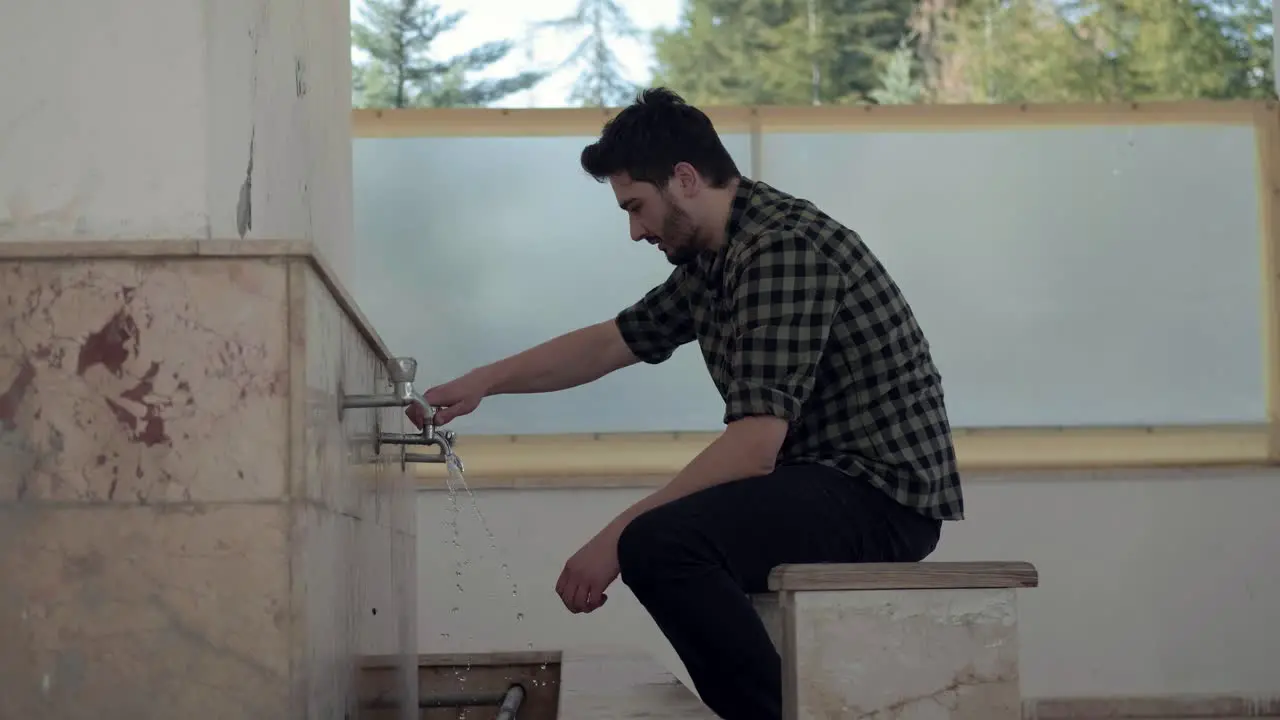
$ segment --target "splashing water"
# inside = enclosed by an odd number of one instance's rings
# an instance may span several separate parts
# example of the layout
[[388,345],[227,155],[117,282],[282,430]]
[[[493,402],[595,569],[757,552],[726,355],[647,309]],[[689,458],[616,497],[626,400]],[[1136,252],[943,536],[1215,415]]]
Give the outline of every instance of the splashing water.
[[[466,562],[460,540],[459,519],[460,510],[457,498],[457,492],[452,482],[447,482],[447,488],[450,501],[450,513],[449,524],[451,531],[454,559],[455,584],[460,596],[464,592],[461,582],[464,566]],[[460,597],[456,597],[450,612],[455,614],[460,611]],[[449,638],[448,633],[441,633],[442,637]]]
[[[458,540],[456,487],[460,486],[467,494],[475,514],[488,538],[490,548],[497,557],[499,553],[495,537],[478,505],[477,498],[466,483],[464,474],[457,461],[456,455],[449,453],[446,457],[446,466],[449,476],[448,486],[453,508],[454,517],[453,522],[454,544],[460,549]],[[511,587],[512,598],[519,598],[518,588],[512,577],[508,563],[502,560],[501,565],[505,578]],[[516,623],[520,622],[524,616],[524,612],[516,612]],[[533,642],[528,642],[528,648],[533,649]]]
[[[456,480],[466,492],[470,500],[474,512],[488,538],[491,550],[497,555],[498,550],[494,533],[492,532],[478,506],[477,499],[466,483],[462,470],[458,467],[455,456],[451,455],[447,459],[447,467],[451,480]],[[512,578],[508,564],[504,560],[501,564],[505,577],[511,585],[513,598],[518,596],[518,589]]]

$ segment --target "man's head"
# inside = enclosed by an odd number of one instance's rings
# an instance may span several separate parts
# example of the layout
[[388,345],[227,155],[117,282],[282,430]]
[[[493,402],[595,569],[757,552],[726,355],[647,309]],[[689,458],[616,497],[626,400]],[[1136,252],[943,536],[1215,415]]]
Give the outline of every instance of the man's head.
[[629,216],[632,240],[646,240],[658,246],[673,264],[684,264],[703,251],[717,247],[721,241],[739,170],[720,140],[709,118],[671,91],[662,88],[645,90],[636,100],[605,125],[600,139],[582,150],[581,167],[600,182],[610,182],[618,202]]

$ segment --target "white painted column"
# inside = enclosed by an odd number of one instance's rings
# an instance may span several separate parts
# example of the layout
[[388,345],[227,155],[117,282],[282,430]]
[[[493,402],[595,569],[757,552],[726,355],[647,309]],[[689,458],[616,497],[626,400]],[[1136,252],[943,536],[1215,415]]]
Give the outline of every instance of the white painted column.
[[311,240],[345,276],[352,235],[351,198],[349,0],[24,0],[5,3],[0,28],[0,187],[0,240],[267,239]]

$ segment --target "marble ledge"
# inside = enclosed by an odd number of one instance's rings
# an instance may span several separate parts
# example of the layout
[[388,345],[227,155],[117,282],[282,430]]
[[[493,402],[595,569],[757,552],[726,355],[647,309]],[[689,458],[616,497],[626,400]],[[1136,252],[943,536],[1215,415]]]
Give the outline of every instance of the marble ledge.
[[113,240],[91,241],[55,240],[0,242],[0,262],[34,262],[96,259],[107,260],[136,259],[171,260],[216,258],[225,259],[263,259],[300,260],[309,263],[374,350],[379,360],[387,363],[394,355],[345,287],[340,283],[331,265],[314,244],[299,240],[188,240]]

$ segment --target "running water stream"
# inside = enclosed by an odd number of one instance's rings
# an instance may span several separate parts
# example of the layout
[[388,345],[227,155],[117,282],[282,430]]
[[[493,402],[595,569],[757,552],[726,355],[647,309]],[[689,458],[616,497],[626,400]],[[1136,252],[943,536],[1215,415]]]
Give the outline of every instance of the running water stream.
[[[458,594],[451,612],[456,613],[460,610],[462,587],[462,569],[470,563],[463,557],[465,552],[460,541],[459,514],[461,512],[458,500],[459,489],[466,492],[474,513],[488,539],[490,549],[496,557],[501,557],[494,534],[480,508],[476,497],[467,484],[464,475],[455,455],[450,452],[446,454],[446,466],[448,473],[447,487],[450,500],[450,523],[455,559],[455,577]],[[518,625],[524,618],[524,614],[520,607],[520,600],[518,587],[513,578],[508,563],[500,558],[501,568],[506,581],[509,585],[515,608],[515,620]],[[533,643],[528,640],[526,647],[532,651]],[[443,633],[443,637],[448,637],[448,633]]]

